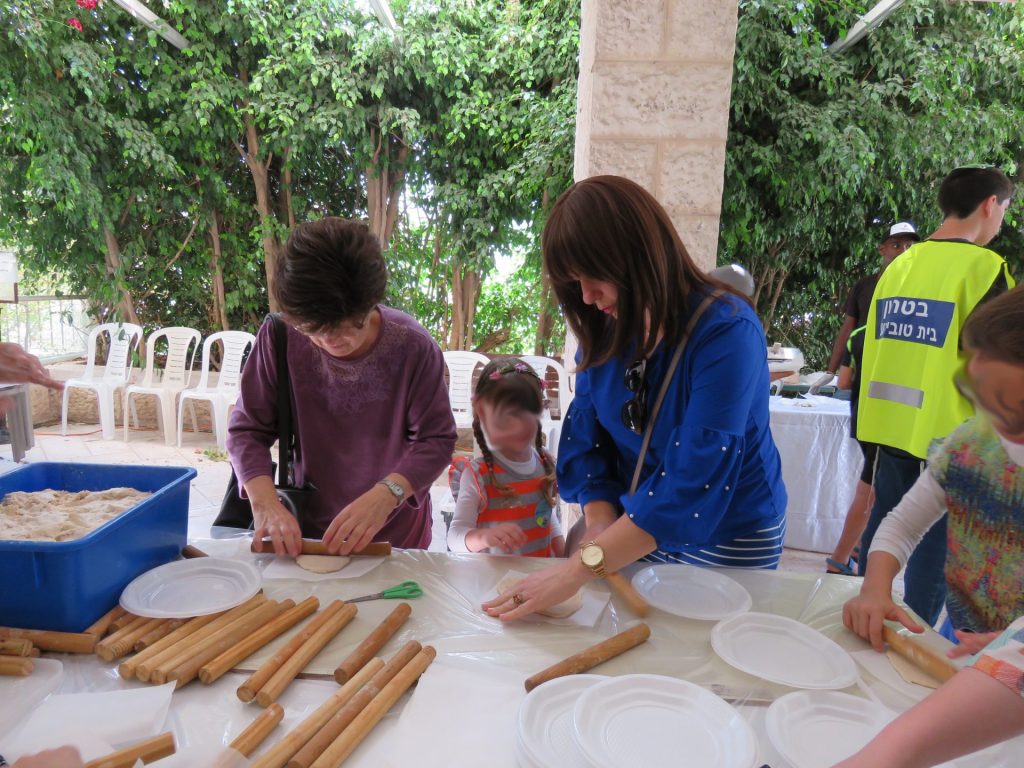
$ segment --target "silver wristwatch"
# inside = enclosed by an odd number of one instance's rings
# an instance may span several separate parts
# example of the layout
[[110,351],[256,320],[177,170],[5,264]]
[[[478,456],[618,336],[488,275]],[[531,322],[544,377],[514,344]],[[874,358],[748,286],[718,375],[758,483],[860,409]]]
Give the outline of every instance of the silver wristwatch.
[[404,488],[397,482],[390,479],[386,478],[378,481],[377,485],[382,485],[388,489],[395,498],[395,505],[396,507],[402,503],[406,495]]

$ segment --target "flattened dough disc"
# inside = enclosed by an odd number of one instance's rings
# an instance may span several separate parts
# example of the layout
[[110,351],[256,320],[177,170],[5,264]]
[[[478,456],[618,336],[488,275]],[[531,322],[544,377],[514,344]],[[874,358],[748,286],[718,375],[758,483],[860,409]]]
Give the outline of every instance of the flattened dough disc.
[[314,573],[330,573],[339,571],[345,567],[350,561],[350,557],[343,556],[321,555],[313,555],[303,554],[296,557],[296,562],[301,568]]

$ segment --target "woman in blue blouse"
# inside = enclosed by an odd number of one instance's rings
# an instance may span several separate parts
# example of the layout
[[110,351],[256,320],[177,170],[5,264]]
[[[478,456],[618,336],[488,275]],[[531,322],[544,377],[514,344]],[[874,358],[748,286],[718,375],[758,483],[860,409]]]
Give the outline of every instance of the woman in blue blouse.
[[755,568],[777,568],[785,530],[786,498],[779,457],[769,430],[769,382],[764,331],[748,300],[728,291],[712,299],[697,321],[657,415],[635,494],[628,493],[649,415],[672,358],[694,312],[715,288],[725,288],[697,270],[662,205],[641,187],[622,177],[600,176],[578,182],[559,198],[545,228],[542,245],[545,266],[568,322],[580,345],[575,398],[566,416],[558,453],[558,478],[561,498],[583,505],[587,528],[580,553],[529,577],[483,607],[492,615],[510,620],[564,601],[587,581],[643,558],[654,561]]

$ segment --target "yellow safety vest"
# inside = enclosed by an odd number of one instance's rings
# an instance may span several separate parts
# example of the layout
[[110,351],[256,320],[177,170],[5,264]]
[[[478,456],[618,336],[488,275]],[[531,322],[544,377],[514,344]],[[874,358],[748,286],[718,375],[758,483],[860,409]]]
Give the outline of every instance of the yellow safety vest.
[[895,259],[882,274],[871,300],[864,343],[857,439],[900,449],[924,460],[932,440],[945,437],[973,413],[973,405],[958,393],[952,377],[964,358],[959,342],[960,332],[968,316],[991,289],[994,282],[1003,274],[1009,287],[1014,285],[1004,259],[993,251],[969,243],[950,241],[926,241],[916,244]]

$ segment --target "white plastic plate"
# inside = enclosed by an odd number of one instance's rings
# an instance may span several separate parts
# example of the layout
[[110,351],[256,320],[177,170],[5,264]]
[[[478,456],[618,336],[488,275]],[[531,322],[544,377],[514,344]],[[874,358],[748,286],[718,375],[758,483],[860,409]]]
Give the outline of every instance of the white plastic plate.
[[210,614],[227,610],[243,603],[259,591],[262,581],[260,572],[254,565],[244,561],[206,557],[173,561],[140,575],[127,586],[121,595],[120,604],[125,610],[138,616],[153,618],[183,618]]
[[711,629],[711,647],[726,662],[737,669],[773,682],[798,688],[813,689],[841,689],[855,684],[858,679],[858,669],[852,657],[836,643],[816,630],[789,618],[765,613],[750,612],[736,615],[720,622]]
[[658,564],[640,570],[633,576],[632,585],[654,606],[672,614],[686,618],[717,621],[733,614],[748,611],[752,603],[751,596],[742,585],[717,570],[681,564]]
[[517,744],[520,763],[527,768],[535,766],[559,766],[563,768],[588,768],[589,764],[577,746],[574,737],[573,710],[581,694],[592,687],[609,679],[604,675],[579,674],[557,678],[542,684],[527,695],[520,705],[517,718],[518,732]]
[[590,765],[600,768],[620,768],[624,766],[687,765],[723,768],[751,768],[757,764],[757,747],[754,732],[736,710],[706,689],[687,681],[656,675],[625,675],[596,684],[580,695],[573,713],[573,722],[577,745]]

